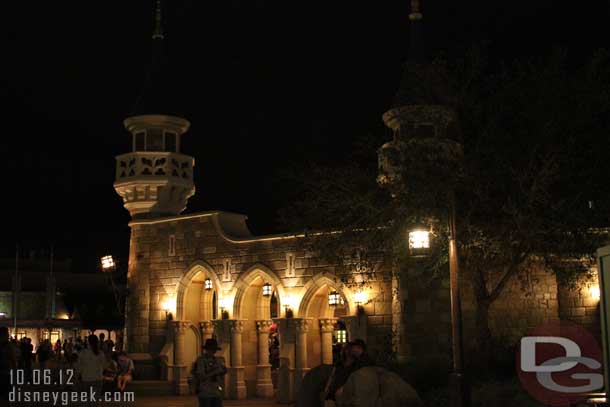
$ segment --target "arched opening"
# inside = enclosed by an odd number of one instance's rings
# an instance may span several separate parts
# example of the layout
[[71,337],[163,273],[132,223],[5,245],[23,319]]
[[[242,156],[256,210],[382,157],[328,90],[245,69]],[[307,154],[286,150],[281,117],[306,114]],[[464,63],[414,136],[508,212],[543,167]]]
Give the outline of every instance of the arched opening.
[[184,310],[183,320],[187,320],[196,323],[203,321],[215,319],[217,313],[216,308],[216,289],[214,286],[206,288],[206,282],[209,278],[205,272],[200,272],[193,278],[185,291]]
[[[271,270],[262,265],[256,265],[243,273],[235,283],[233,309],[233,318],[243,320],[242,347],[242,360],[244,367],[244,376],[248,397],[254,397],[257,393],[257,366],[270,365],[269,357],[259,361],[259,334],[256,321],[268,321],[280,315],[280,310],[283,288],[279,279]],[[270,347],[271,343],[264,335],[264,345]]]
[[190,322],[190,326],[185,335],[184,360],[187,366],[191,366],[195,361],[201,352],[201,334],[199,323],[203,321],[208,321],[216,318],[218,314],[218,298],[220,285],[217,276],[213,271],[213,269],[203,262],[195,262],[188,270],[178,284],[176,291],[176,320]]
[[[326,348],[322,351],[322,333],[320,330],[320,319],[333,319],[337,320],[350,315],[356,310],[352,292],[344,285],[336,280],[335,276],[325,273],[314,276],[305,286],[302,291],[302,299],[300,304],[298,313],[299,317],[310,318],[311,320],[309,332],[307,334],[307,345],[308,367],[312,368],[321,364],[323,359],[323,353],[328,356],[333,350],[332,346],[333,342],[329,340],[325,343]],[[332,300],[328,297],[332,294],[337,295]],[[334,329],[332,333],[327,331],[324,335],[335,334]],[[325,321],[325,326],[328,327],[329,321]]]

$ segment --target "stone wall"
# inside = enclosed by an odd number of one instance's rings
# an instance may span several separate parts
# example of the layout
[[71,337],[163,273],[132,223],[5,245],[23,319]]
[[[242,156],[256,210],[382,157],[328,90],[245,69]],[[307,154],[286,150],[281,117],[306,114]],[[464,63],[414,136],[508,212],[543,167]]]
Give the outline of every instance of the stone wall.
[[[132,295],[129,302],[128,332],[131,351],[158,354],[164,346],[167,336],[164,306],[167,302],[176,301],[173,318],[185,318],[181,313],[181,302],[177,288],[188,272],[199,264],[202,271],[211,271],[214,275],[217,290],[227,296],[230,318],[241,318],[239,299],[245,289],[238,282],[255,269],[261,269],[265,276],[272,276],[287,294],[296,298],[295,317],[317,317],[316,312],[311,315],[305,315],[305,308],[300,309],[298,302],[308,289],[315,290],[326,284],[341,285],[339,281],[334,281],[336,266],[302,248],[298,238],[287,236],[252,238],[244,234],[243,238],[225,237],[222,224],[231,224],[231,228],[239,230],[239,222],[244,220],[240,215],[210,213],[198,216],[173,218],[167,221],[132,222],[132,229],[129,276]],[[384,277],[381,281],[375,282],[368,292],[368,300],[364,307],[369,327],[367,339],[374,351],[389,352],[388,345],[391,341],[392,312],[391,305],[391,279]],[[248,362],[254,362],[254,353],[245,355]],[[355,305],[351,303],[349,312],[353,315],[356,311]],[[253,338],[244,334],[245,343],[250,343]],[[312,353],[317,348],[312,343]],[[345,292],[349,291],[349,287],[344,287]]]

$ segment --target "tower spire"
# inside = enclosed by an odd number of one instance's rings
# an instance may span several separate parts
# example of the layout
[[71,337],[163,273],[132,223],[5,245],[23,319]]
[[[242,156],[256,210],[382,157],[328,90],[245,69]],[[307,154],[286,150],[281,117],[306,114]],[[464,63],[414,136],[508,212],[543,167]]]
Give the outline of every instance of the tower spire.
[[411,8],[409,16],[410,24],[410,33],[409,54],[408,56],[411,61],[420,62],[425,58],[424,51],[424,41],[422,33],[423,15],[420,8],[421,4],[420,0],[411,0]]
[[164,36],[162,24],[162,0],[156,0],[155,7],[155,24],[153,33],[152,38],[154,40],[163,40]]

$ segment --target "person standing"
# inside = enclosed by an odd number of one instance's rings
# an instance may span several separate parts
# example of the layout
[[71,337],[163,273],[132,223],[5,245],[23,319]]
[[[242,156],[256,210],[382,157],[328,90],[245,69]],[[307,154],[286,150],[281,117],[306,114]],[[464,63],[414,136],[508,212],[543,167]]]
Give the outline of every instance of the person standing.
[[103,371],[106,364],[106,358],[99,346],[99,342],[98,337],[94,335],[90,335],[87,340],[89,346],[78,354],[78,359],[76,363],[76,369],[81,382],[81,392],[89,392],[92,388],[98,398],[101,394],[103,379]]
[[44,370],[47,366],[47,362],[50,356],[51,351],[51,347],[50,343],[48,339],[44,339],[42,343],[39,344],[37,351],[37,355],[38,359],[39,369]]
[[198,357],[194,367],[194,375],[198,383],[198,395],[199,407],[222,407],[223,393],[224,393],[222,385],[224,376],[227,372],[223,358],[214,356],[219,349],[216,339],[207,339],[203,347],[204,353]]
[[0,400],[7,400],[10,389],[10,371],[17,368],[17,358],[16,349],[9,339],[9,332],[7,327],[0,327]]

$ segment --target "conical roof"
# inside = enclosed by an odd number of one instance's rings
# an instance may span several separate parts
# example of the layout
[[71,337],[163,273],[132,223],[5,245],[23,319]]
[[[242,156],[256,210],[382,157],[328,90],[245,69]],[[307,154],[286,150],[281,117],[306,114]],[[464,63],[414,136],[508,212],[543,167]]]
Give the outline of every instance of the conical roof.
[[394,99],[392,108],[408,105],[431,105],[448,104],[448,77],[444,64],[430,60],[429,50],[426,45],[423,28],[423,15],[420,11],[420,0],[411,0],[411,12],[409,16],[410,24],[409,52],[403,70],[400,85]]
[[180,104],[183,99],[178,93],[181,88],[178,80],[172,73],[167,52],[167,43],[165,37],[163,15],[163,4],[162,0],[155,0],[155,5],[154,26],[151,44],[151,59],[147,69],[145,78],[137,98],[130,112],[130,116],[147,115],[171,115],[180,117],[184,116],[184,107]]

